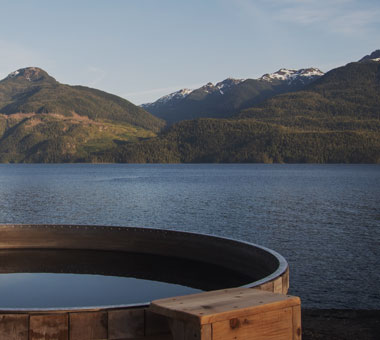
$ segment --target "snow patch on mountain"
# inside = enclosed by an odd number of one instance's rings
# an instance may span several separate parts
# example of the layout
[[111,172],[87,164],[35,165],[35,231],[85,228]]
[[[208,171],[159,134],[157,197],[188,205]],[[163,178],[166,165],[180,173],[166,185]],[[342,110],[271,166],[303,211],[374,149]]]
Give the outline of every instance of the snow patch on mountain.
[[[150,103],[142,104],[141,107],[148,109],[157,105],[159,106],[167,104],[175,103],[185,98],[195,91],[201,91],[208,94],[215,93],[219,93],[220,95],[224,95],[233,88],[247,80],[245,79],[236,79],[231,77],[215,84],[210,82],[195,90],[186,88],[161,97],[157,101]],[[317,68],[311,68],[299,69],[299,70],[283,68],[276,72],[269,74],[265,74],[257,80],[272,82],[273,81],[282,81],[286,82],[290,85],[294,82],[300,82],[305,84],[324,75],[322,71]]]
[[171,101],[177,101],[182,99],[186,97],[192,92],[194,91],[194,90],[186,88],[179,90],[170,94],[164,96],[160,98],[156,101],[151,103],[142,104],[141,107],[149,107],[153,105],[160,104],[164,104]]
[[214,86],[221,92],[219,93],[223,94],[231,88],[241,83],[247,79],[240,79],[228,78],[218,83]]
[[22,68],[10,73],[7,77],[8,78],[24,77],[27,80],[31,82],[39,79],[43,71],[39,68],[35,67],[29,67],[25,68]]
[[228,78],[224,80],[215,84],[214,86],[214,84],[210,82],[198,89],[208,93],[218,92],[223,95],[224,94],[230,89],[244,81],[246,80],[244,79],[240,79]]
[[20,72],[17,70],[18,71],[11,72],[8,76],[8,78],[13,78],[17,76]]
[[[211,82],[206,84],[197,90],[203,91],[209,94],[218,91],[223,96],[228,90],[246,80],[244,79],[240,79],[228,78],[220,82],[215,85]],[[191,89],[185,88],[180,90],[164,96],[160,98],[156,101],[151,103],[142,104],[141,107],[146,108],[153,107],[151,106],[165,104],[171,102],[176,102],[180,100],[185,98],[195,90]]]
[[376,50],[369,55],[367,55],[360,59],[359,62],[364,62],[379,61],[380,55],[380,49],[378,50]]
[[207,93],[209,93],[214,92],[215,88],[214,84],[210,82],[200,88],[199,90],[201,90]]
[[324,74],[320,69],[314,68],[299,69],[299,70],[283,68],[274,73],[269,74],[265,74],[258,80],[267,81],[271,82],[275,80],[286,81],[290,84],[295,81],[299,81],[304,82],[308,80],[323,76]]

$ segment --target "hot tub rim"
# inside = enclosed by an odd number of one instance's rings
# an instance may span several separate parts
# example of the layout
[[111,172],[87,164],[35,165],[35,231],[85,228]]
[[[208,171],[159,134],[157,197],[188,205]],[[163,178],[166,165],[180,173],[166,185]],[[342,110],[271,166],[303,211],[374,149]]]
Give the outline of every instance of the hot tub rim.
[[[91,225],[81,224],[17,224],[11,223],[7,224],[1,223],[0,229],[12,227],[17,228],[44,228],[49,229],[70,228],[83,228],[99,230],[119,230],[126,229],[139,231],[163,233],[182,235],[187,235],[190,237],[202,237],[216,239],[219,241],[227,241],[248,246],[270,254],[278,261],[278,266],[276,270],[263,278],[235,288],[254,288],[274,280],[285,274],[289,267],[285,258],[275,250],[250,242],[233,238],[204,233],[198,233],[173,229],[157,228],[141,227],[119,226]],[[131,304],[110,305],[71,307],[28,308],[7,308],[3,309],[0,305],[0,314],[9,313],[13,314],[32,313],[77,312],[109,310],[144,307],[148,307],[151,301],[143,302]],[[15,249],[13,248],[0,248],[3,249]],[[30,249],[28,248],[18,248],[21,249]],[[53,248],[45,248],[48,249],[55,249]]]

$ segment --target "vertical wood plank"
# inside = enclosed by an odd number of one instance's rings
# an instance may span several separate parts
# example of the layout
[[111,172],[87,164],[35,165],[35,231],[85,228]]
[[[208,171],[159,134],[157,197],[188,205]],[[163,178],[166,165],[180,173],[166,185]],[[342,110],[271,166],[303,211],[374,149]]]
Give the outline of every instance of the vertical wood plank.
[[274,293],[278,293],[282,294],[282,277],[280,277],[276,279],[273,282],[274,286],[273,291]]
[[287,294],[289,289],[289,266],[286,271],[282,276],[282,294]]
[[108,319],[107,312],[82,312],[78,313],[70,313],[70,340],[103,340],[107,339],[108,335]]
[[204,324],[206,325],[202,325],[201,332],[201,339],[204,340],[212,340],[212,324]]
[[172,319],[169,322],[169,324],[173,340],[185,340],[185,325],[184,321]]
[[29,316],[26,314],[18,314],[20,315],[12,314],[4,314],[0,316],[0,339],[13,340],[28,340]]
[[185,326],[185,335],[184,339],[187,340],[200,340],[201,338],[201,332],[200,325],[194,325],[191,323],[186,323]]
[[30,315],[29,334],[29,340],[44,340],[48,339],[61,340],[68,340],[68,314],[63,314],[36,315]]
[[301,306],[299,305],[297,306],[292,307],[292,313],[293,333],[293,340],[301,340],[302,336],[301,314]]
[[132,339],[142,337],[144,336],[144,328],[145,322],[144,320],[145,316],[143,307],[138,309],[128,309],[120,310],[108,311],[108,340],[125,339]]
[[167,318],[161,315],[145,310],[145,335],[149,335],[147,336],[159,334],[170,333],[169,323]]
[[260,285],[260,286],[252,288],[255,289],[259,289],[264,291],[273,292],[274,288],[274,284],[273,281],[272,281],[265,283]]
[[174,340],[212,340],[212,324],[201,325],[197,325],[190,322],[186,322],[179,320],[172,319],[169,323],[172,335]]
[[171,320],[170,322],[173,340],[212,340],[212,334],[211,332],[212,328],[211,324],[201,325],[190,322],[186,322],[179,320]]

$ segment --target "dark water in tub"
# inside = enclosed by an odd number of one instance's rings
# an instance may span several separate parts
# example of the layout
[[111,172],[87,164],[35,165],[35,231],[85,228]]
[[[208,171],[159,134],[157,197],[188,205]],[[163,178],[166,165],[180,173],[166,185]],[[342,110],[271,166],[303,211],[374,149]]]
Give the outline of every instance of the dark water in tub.
[[160,298],[185,295],[186,294],[199,292],[198,290],[183,286],[155,281],[131,278],[98,275],[80,274],[29,273],[20,273],[16,274],[2,274],[0,279],[2,288],[1,297],[1,305],[0,309],[45,308],[58,308],[87,307],[132,304],[138,304],[151,301]]
[[256,280],[247,276],[225,268],[196,261],[164,256],[112,251],[33,249],[1,249],[0,254],[0,309],[15,308],[54,308],[136,304],[147,303],[156,299],[230,287],[240,286]]
[[[290,265],[290,293],[300,296],[304,306],[324,308],[380,308],[380,165],[140,165],[38,165],[0,165],[0,223],[39,223],[88,224],[149,227],[188,231],[224,236],[256,243],[276,250],[286,258]],[[81,305],[109,304],[132,303],[137,294],[126,288],[134,286],[151,293],[151,282],[140,282],[120,277],[109,277],[96,274],[41,274],[37,279],[34,273],[0,274],[0,308],[17,296],[22,296],[21,300],[33,303],[33,295],[38,289],[47,296],[55,289],[60,292],[68,291],[73,296],[63,299],[63,306],[72,304],[80,298],[76,293],[82,290],[81,296],[89,296]],[[183,286],[166,288],[176,295],[182,294]]]

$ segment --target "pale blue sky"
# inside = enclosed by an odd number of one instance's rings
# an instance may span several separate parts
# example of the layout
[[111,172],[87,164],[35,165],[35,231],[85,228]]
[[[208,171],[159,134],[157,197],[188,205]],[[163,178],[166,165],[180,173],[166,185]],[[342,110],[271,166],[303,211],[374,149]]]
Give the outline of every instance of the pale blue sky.
[[358,59],[380,47],[380,0],[154,0],[64,0],[0,0],[0,78],[19,68],[30,66],[40,66],[62,83],[86,85],[119,95],[137,104],[153,101],[161,96],[184,87],[196,88],[210,81],[217,82],[229,77],[242,78],[255,78],[283,67],[290,68],[317,67],[325,71]]

